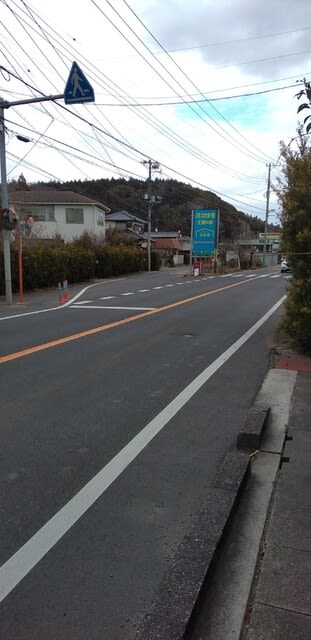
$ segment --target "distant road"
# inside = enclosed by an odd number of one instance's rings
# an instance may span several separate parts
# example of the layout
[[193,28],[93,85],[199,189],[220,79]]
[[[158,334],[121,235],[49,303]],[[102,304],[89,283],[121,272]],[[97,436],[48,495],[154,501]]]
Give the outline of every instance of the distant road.
[[280,316],[287,280],[276,267],[237,274],[193,279],[186,271],[172,270],[132,276],[91,286],[65,306],[27,315],[18,314],[1,322],[1,439],[0,608],[0,635],[2,640],[24,640],[65,638],[69,640],[130,640],[150,608],[180,542],[189,532],[221,461],[232,446],[267,370],[269,351]]

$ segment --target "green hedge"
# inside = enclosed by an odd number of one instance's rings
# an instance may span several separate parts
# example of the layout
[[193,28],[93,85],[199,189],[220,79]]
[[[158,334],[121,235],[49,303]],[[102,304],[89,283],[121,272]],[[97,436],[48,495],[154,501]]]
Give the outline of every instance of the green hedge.
[[287,290],[287,297],[284,304],[285,310],[285,314],[280,325],[281,330],[290,341],[291,345],[299,351],[307,355],[311,355],[311,275],[303,279],[293,277],[292,281]]
[[102,278],[140,271],[144,269],[144,253],[135,247],[129,247],[111,246],[107,245],[107,246],[97,248],[95,258],[95,274],[97,278]]
[[[55,287],[59,281],[67,280],[69,285],[75,283],[86,281],[95,278],[100,278],[116,276],[123,274],[141,271],[145,268],[146,257],[144,252],[135,247],[106,246],[89,249],[69,245],[53,246],[39,242],[38,245],[23,248],[22,258],[23,274],[23,285],[25,291],[40,288]],[[11,255],[12,289],[14,293],[18,291],[18,254],[15,245],[11,244]],[[5,295],[5,285],[3,251],[3,246],[0,246],[0,295]]]

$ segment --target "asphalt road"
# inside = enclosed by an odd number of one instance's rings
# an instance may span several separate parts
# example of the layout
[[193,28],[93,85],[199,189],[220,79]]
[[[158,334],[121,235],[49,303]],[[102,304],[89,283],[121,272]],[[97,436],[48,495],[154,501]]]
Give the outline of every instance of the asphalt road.
[[177,269],[96,283],[71,299],[66,306],[58,306],[57,298],[44,308],[41,301],[24,311],[0,316],[1,367],[0,532],[0,636],[2,640],[25,640],[65,638],[69,640],[133,640],[138,626],[151,607],[179,544],[189,531],[221,461],[232,446],[267,370],[274,329],[279,322],[287,279],[277,267],[240,274],[193,279]]

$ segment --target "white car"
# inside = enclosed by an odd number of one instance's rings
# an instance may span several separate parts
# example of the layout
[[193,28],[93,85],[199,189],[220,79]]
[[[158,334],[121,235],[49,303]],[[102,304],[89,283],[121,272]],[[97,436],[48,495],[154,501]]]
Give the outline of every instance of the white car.
[[290,262],[287,260],[282,260],[281,265],[281,273],[284,273],[291,272],[292,268]]

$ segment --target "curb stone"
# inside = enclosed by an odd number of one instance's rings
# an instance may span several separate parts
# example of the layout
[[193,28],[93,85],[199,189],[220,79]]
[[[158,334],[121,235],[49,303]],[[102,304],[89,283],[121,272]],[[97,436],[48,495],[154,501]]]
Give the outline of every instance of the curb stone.
[[237,448],[241,450],[248,450],[255,451],[260,449],[261,442],[264,432],[269,420],[271,412],[271,407],[264,407],[255,403],[248,413],[243,429],[237,434]]
[[213,484],[205,495],[204,505],[194,519],[193,525],[181,542],[160,585],[150,613],[146,615],[135,636],[136,640],[162,640],[166,638],[172,640],[181,640],[186,637],[187,631],[191,625],[191,620],[200,604],[200,596],[205,583],[209,579],[221,548],[224,537],[238,504],[239,499],[250,472],[251,462],[251,457],[248,452],[242,452],[235,449],[227,454],[218,470]]

